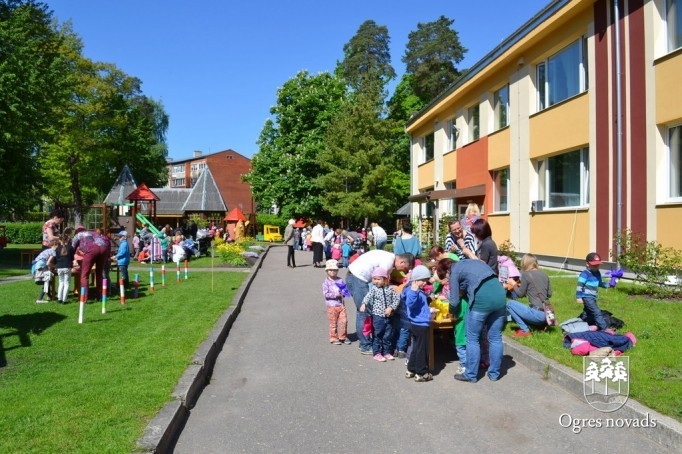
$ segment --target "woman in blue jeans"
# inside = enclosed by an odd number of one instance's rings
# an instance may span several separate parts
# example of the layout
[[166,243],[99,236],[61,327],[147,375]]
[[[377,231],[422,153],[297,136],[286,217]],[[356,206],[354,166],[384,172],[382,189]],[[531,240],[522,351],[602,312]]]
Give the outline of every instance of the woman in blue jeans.
[[[503,353],[502,334],[506,317],[506,292],[493,271],[485,262],[477,259],[465,259],[453,264],[450,270],[450,286],[451,296],[458,289],[469,302],[469,312],[466,317],[466,348],[467,352],[466,365],[464,373],[454,375],[455,380],[473,382],[477,382],[481,351],[480,340],[484,325],[487,329],[490,363],[487,374],[490,380],[495,381],[499,379]],[[459,299],[451,298],[450,313],[457,313]]]
[[547,326],[543,303],[551,297],[552,293],[550,282],[547,274],[538,269],[538,262],[536,257],[532,254],[525,254],[522,259],[521,268],[520,286],[514,291],[518,297],[528,296],[529,306],[517,301],[511,300],[507,302],[507,308],[510,315],[520,328],[512,334],[512,337],[526,337],[531,336],[530,326],[543,328]]

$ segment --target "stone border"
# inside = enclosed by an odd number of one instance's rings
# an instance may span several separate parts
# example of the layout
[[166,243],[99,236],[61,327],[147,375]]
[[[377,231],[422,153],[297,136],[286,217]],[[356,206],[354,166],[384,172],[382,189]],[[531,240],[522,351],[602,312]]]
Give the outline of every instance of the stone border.
[[[504,341],[505,354],[512,356],[515,361],[522,364],[542,377],[558,385],[571,394],[582,400],[584,399],[582,375],[578,372],[542,355],[536,351],[529,348],[505,336]],[[642,435],[674,452],[682,445],[682,424],[674,419],[659,413],[645,406],[630,397],[625,405],[618,411],[618,418],[635,419],[656,419],[656,429],[648,429],[640,431]],[[605,413],[605,417],[612,417],[614,413]]]
[[189,416],[191,410],[205,387],[209,382],[217,358],[228,336],[229,332],[241,309],[245,298],[251,285],[262,265],[263,260],[272,246],[268,246],[251,269],[250,276],[244,281],[234,297],[230,306],[219,319],[205,341],[200,344],[189,365],[181,377],[172,394],[174,400],[166,404],[149,423],[137,443],[136,453],[160,453],[169,452],[174,445]]

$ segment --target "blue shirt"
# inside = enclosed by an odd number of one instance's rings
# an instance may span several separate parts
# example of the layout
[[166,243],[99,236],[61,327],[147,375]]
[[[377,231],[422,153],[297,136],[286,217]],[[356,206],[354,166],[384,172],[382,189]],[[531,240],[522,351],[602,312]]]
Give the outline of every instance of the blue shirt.
[[405,302],[405,306],[407,310],[407,315],[411,323],[418,326],[430,326],[430,310],[425,293],[421,290],[412,290],[409,283],[408,283],[402,293],[403,298]]
[[606,288],[609,286],[603,281],[599,269],[592,271],[588,268],[587,268],[581,272],[578,278],[578,283],[576,293],[576,299],[581,299],[585,297],[597,299],[598,287]]
[[124,237],[120,242],[119,246],[118,251],[115,257],[119,266],[128,266],[130,262],[130,249],[127,241]]

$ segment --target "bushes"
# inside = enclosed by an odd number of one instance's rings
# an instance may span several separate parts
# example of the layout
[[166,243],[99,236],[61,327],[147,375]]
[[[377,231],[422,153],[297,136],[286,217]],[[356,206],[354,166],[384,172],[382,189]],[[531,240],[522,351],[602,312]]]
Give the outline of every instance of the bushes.
[[42,243],[42,232],[43,222],[31,222],[29,223],[8,223],[4,224],[6,227],[6,236],[9,244],[38,244]]
[[654,241],[646,242],[642,235],[627,229],[616,235],[614,242],[617,249],[611,251],[612,258],[624,268],[635,275],[635,281],[642,284],[644,293],[662,298],[682,296],[682,252],[673,248],[665,247]]
[[216,246],[219,257],[226,263],[232,266],[247,266],[248,264],[246,258],[247,254],[247,250],[250,246],[255,244],[255,239],[251,237],[245,237],[235,242],[225,242],[220,239],[216,240]]

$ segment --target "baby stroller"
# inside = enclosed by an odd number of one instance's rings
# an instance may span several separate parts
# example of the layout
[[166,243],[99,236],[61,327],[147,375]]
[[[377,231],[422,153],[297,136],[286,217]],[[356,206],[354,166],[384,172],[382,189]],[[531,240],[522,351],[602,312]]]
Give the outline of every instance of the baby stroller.
[[202,229],[197,232],[197,240],[199,251],[199,255],[203,254],[208,255],[211,244],[213,238],[207,230]]
[[185,251],[185,254],[188,258],[192,256],[198,258],[201,254],[199,247],[199,243],[196,242],[190,239],[183,240],[182,246]]

